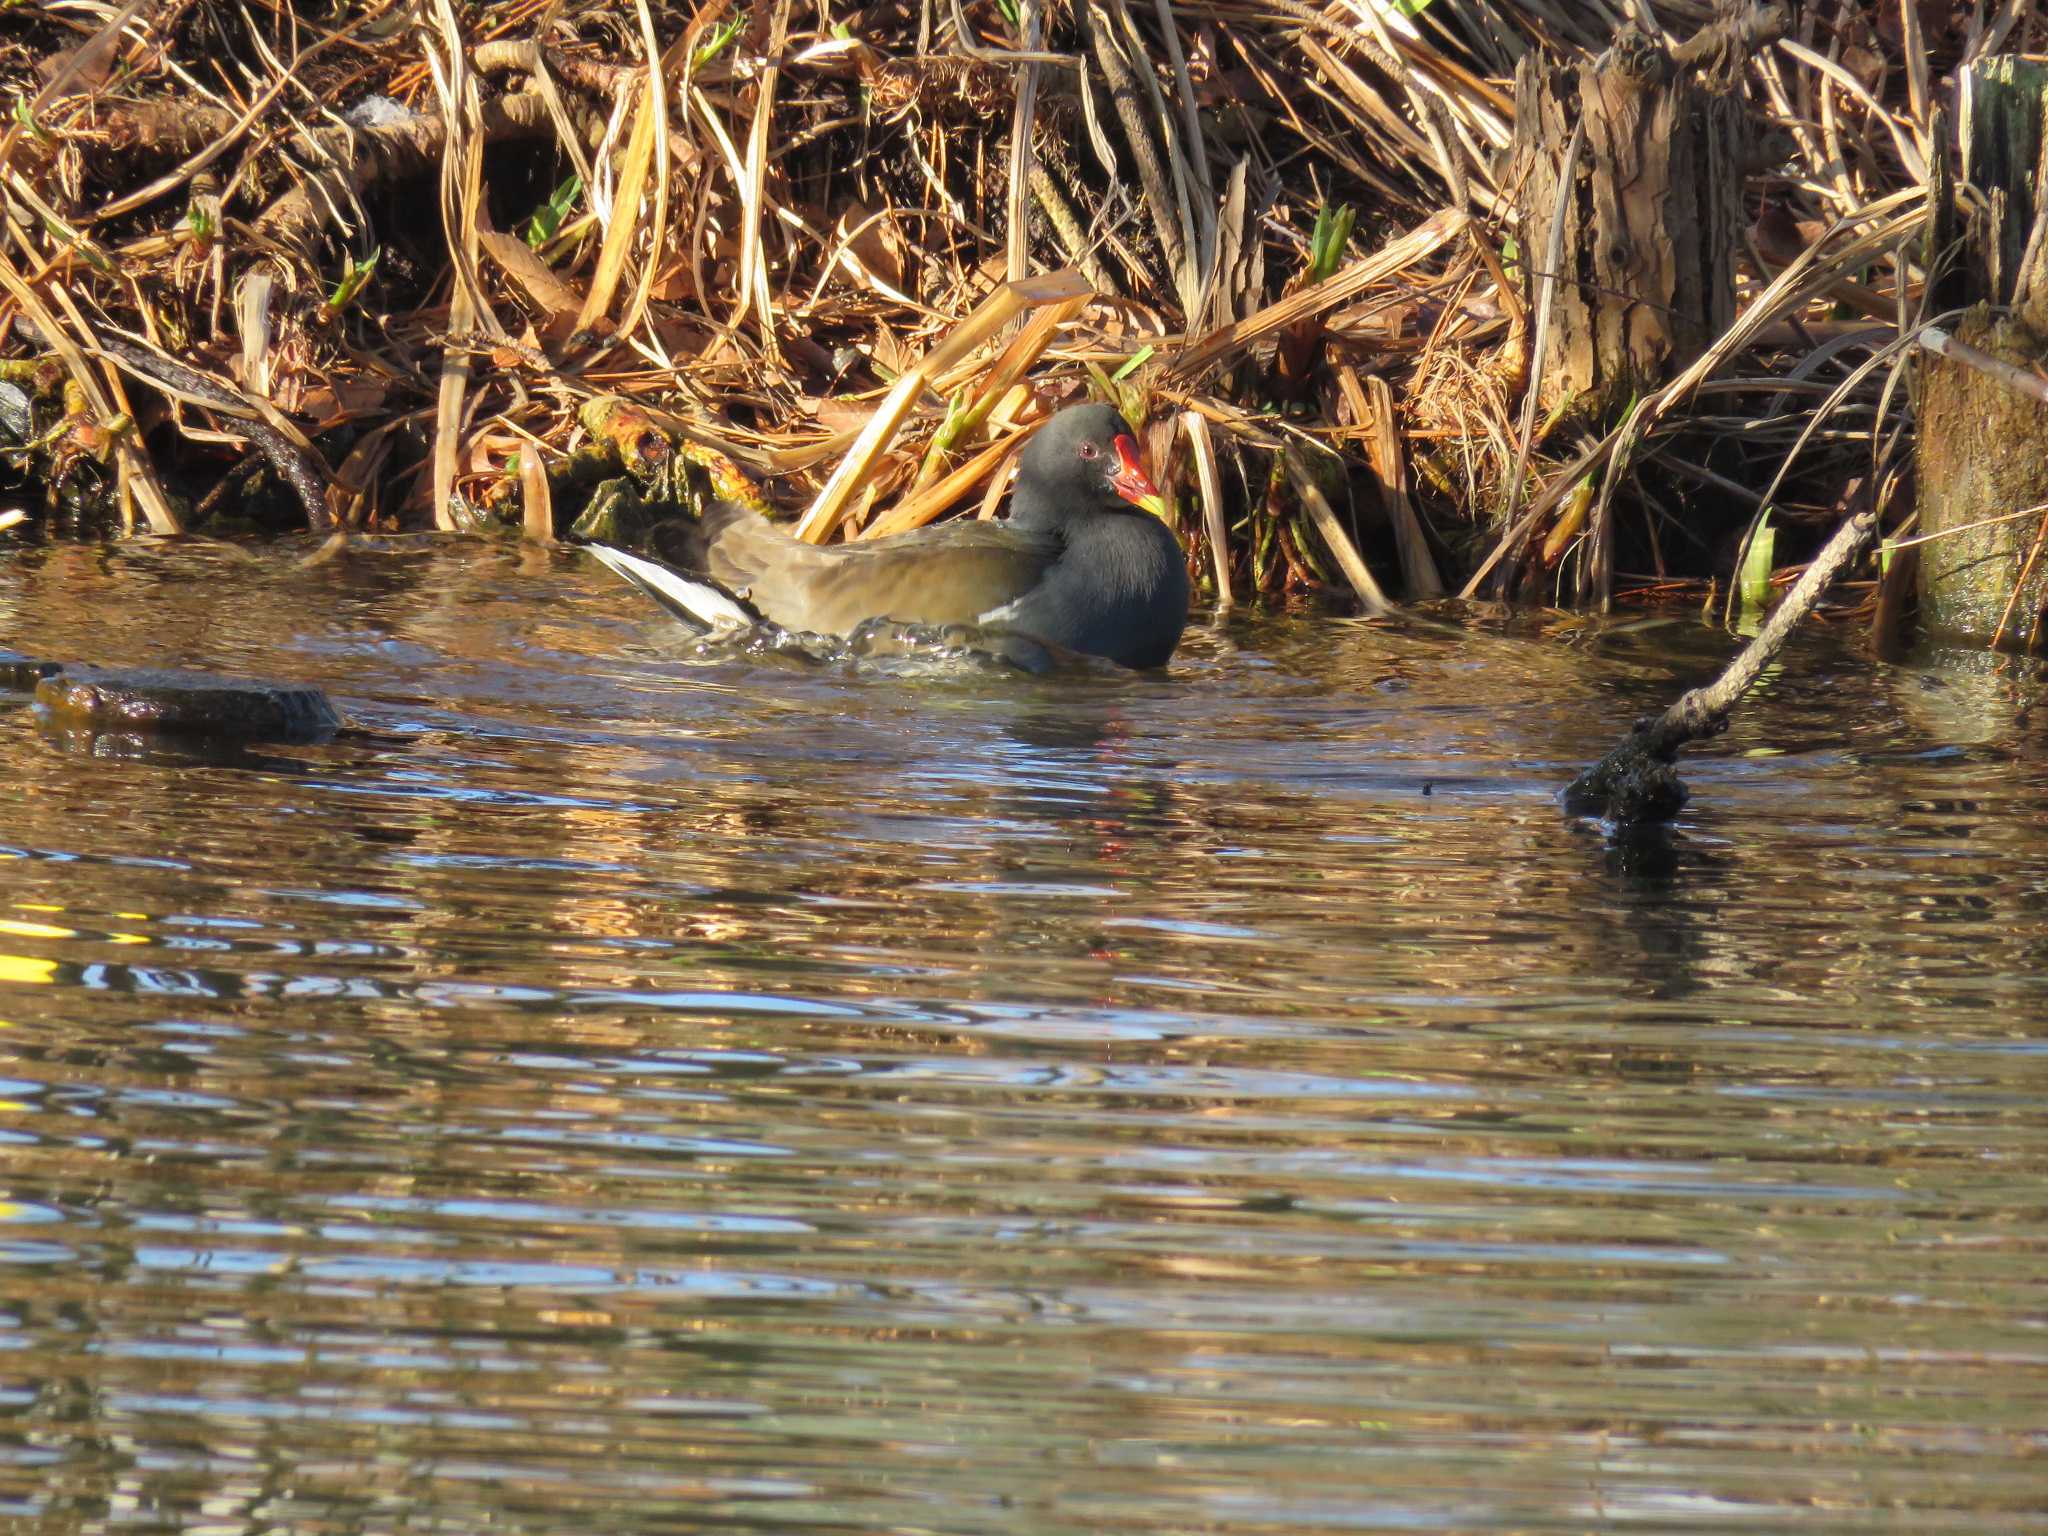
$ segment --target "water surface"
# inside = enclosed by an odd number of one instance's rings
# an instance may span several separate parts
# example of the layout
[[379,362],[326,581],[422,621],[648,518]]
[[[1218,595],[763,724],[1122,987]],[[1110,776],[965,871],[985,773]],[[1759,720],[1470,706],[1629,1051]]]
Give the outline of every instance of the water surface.
[[1715,668],[1730,641],[1694,624],[1243,622],[1195,633],[1169,673],[903,678],[842,666],[693,657],[655,613],[575,557],[403,544],[314,567],[217,548],[54,548],[0,556],[0,645],[99,662],[197,665],[321,682],[361,733],[217,762],[101,755],[0,701],[0,1515],[43,1532],[820,1532],[2018,1531],[2048,1528],[2048,1007],[2048,788],[2034,671],[1951,656],[1880,668],[1845,635],[1805,639],[1718,744],[1687,759],[1696,795],[1666,870],[1616,858],[1553,797],[1627,722]]

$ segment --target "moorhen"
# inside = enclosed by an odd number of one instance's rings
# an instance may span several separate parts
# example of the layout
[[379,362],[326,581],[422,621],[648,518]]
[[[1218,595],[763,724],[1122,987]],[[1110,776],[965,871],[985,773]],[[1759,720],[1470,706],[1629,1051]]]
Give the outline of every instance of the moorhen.
[[692,580],[663,565],[598,544],[586,546],[603,562],[677,615],[704,628],[721,629],[765,619],[788,630],[846,637],[870,619],[917,625],[972,625],[1138,668],[1162,667],[1172,656],[1186,623],[1190,591],[1183,557],[1174,534],[1141,503],[1159,497],[1138,459],[1137,444],[1121,414],[1107,405],[1079,405],[1060,412],[1025,447],[1004,522],[959,521],[869,541],[817,547],[793,538],[751,511],[728,503],[713,504],[701,519],[677,519],[655,530],[656,548],[672,564],[710,581]]

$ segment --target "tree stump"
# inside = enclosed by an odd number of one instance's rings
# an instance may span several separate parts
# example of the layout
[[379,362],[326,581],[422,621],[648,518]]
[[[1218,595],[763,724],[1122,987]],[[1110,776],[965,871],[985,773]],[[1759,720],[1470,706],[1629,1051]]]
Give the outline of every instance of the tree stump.
[[[1735,264],[1744,221],[1741,199],[1750,139],[1749,116],[1738,87],[1746,55],[1783,31],[1783,14],[1776,6],[1743,6],[1672,52],[1631,24],[1599,59],[1578,63],[1526,55],[1516,73],[1517,114],[1511,173],[1525,290],[1535,303],[1548,265],[1555,212],[1562,201],[1562,234],[1541,368],[1543,397],[1602,423],[1613,420],[1627,403],[1697,357],[1733,321]],[[1574,164],[1570,146],[1580,124],[1585,138]]]
[[[1927,633],[1968,642],[2040,646],[2043,608],[2048,608],[2048,561],[2033,556],[2044,525],[2041,514],[2015,516],[2048,504],[2048,406],[1990,372],[1941,356],[1922,356],[1916,441],[1918,514],[1922,545],[1919,581],[1921,627]],[[1953,328],[1956,340],[2001,361],[2034,371],[2048,351],[2048,206],[2037,206],[2036,190],[2047,171],[2042,118],[2048,107],[2048,64],[2008,56],[1979,61],[1962,82],[1959,125],[1961,196],[1940,198],[1935,223],[1961,229],[1960,250],[1937,282],[1943,301],[1971,306]]]

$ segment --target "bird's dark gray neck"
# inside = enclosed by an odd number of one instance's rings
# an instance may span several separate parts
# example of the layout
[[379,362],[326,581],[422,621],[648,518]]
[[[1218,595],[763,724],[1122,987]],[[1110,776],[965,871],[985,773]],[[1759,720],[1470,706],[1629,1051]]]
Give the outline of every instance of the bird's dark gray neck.
[[1078,501],[1070,496],[1019,486],[1012,494],[1008,520],[1019,528],[1034,532],[1069,533],[1079,526],[1107,518],[1115,518],[1131,508],[1121,500],[1111,499],[1104,502]]
[[1049,497],[1042,491],[1035,491],[1020,481],[1013,492],[1007,519],[1018,528],[1034,532],[1060,532],[1069,514],[1057,498]]

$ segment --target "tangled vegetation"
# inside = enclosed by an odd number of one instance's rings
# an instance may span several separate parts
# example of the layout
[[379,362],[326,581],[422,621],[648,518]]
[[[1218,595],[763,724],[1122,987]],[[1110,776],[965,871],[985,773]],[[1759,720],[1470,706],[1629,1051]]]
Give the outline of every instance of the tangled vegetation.
[[[1733,323],[1688,369],[1617,423],[1580,419],[1533,384],[1529,257],[1511,236],[1514,68],[1532,50],[1591,56],[1614,43],[1624,7],[1548,0],[1154,0],[937,0],[659,8],[584,0],[128,0],[45,0],[0,9],[1,316],[0,431],[24,523],[51,532],[461,528],[497,522],[557,534],[606,469],[698,465],[716,493],[761,496],[815,538],[870,536],[995,507],[1014,448],[1050,407],[1092,389],[1142,421],[1204,579],[1239,599],[1317,585],[1426,597],[1455,585],[1522,596],[1652,594],[1730,567],[1767,502],[1784,556],[1809,547],[1854,503],[1898,504],[1907,399],[1895,376],[1925,299],[1920,244],[1943,80],[1973,56],[2048,44],[2031,2],[1815,0],[1743,67],[1744,95],[1772,132],[1751,174]],[[1566,573],[1599,519],[1621,530],[1622,559],[1602,592]],[[1628,7],[1680,39],[1716,18],[1705,0]]]

